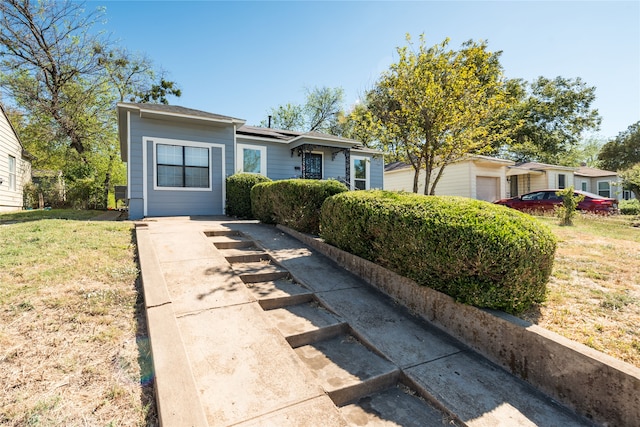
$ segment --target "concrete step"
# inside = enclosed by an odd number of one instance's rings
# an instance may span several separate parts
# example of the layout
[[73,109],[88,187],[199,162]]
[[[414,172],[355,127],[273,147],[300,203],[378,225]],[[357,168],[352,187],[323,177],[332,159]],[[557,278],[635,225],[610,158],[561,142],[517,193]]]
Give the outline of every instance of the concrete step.
[[396,385],[377,393],[362,397],[354,402],[339,408],[341,414],[350,425],[359,426],[397,426],[410,427],[441,426],[459,426],[464,425],[453,417],[437,408],[419,395],[416,391],[401,383],[397,383]]
[[237,263],[231,264],[233,270],[245,284],[250,283],[274,281],[281,279],[286,279],[290,278],[289,271],[275,264],[273,264],[269,261],[265,261],[246,263]]
[[340,334],[344,334],[347,330],[347,324],[326,309],[319,305],[317,301],[313,300],[303,304],[294,305],[267,311],[266,315],[287,340],[290,345],[295,348],[322,340],[330,339]]
[[209,238],[209,239],[217,249],[225,249],[248,248],[253,247],[257,249],[254,241],[248,238],[241,235],[225,235],[221,236],[214,236]]
[[222,236],[241,236],[244,234],[237,230],[227,229],[219,229],[217,230],[208,230],[204,231],[204,233],[207,237]]
[[258,251],[247,251],[246,253],[231,255],[224,253],[223,254],[228,262],[231,264],[242,263],[251,263],[267,261],[272,261],[272,259],[267,253]]
[[400,376],[400,370],[390,362],[367,348],[351,335],[341,335],[334,338],[299,347],[294,350],[301,360],[318,380],[320,384],[335,404],[339,406],[393,386]]
[[264,282],[247,283],[246,285],[261,306],[265,310],[270,310],[291,305],[301,304],[313,300],[313,295],[309,290],[290,278],[284,278],[282,279]]

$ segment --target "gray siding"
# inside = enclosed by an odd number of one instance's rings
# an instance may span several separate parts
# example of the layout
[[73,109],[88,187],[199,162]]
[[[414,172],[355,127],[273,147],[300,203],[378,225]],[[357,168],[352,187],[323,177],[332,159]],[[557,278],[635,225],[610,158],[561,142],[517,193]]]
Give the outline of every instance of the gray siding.
[[234,172],[234,156],[233,151],[234,129],[232,125],[221,126],[217,125],[206,126],[189,122],[168,121],[142,118],[131,112],[130,119],[129,190],[129,217],[133,219],[144,217],[144,196],[143,173],[143,137],[148,139],[146,150],[147,158],[147,216],[200,215],[216,215],[224,213],[223,198],[224,177],[222,170],[222,149],[211,145],[210,154],[210,164],[212,179],[210,191],[193,191],[182,189],[174,191],[168,190],[154,190],[154,171],[153,140],[158,138],[189,142],[224,145],[225,151],[224,167],[227,176]]

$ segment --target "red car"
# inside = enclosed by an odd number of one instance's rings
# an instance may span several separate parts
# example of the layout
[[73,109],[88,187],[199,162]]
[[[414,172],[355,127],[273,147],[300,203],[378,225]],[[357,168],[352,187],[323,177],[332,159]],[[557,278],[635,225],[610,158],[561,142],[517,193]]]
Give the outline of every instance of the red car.
[[[552,211],[557,207],[562,205],[562,197],[556,194],[559,190],[550,189],[531,192],[519,196],[506,199],[502,199],[494,202],[495,204],[504,205],[518,210],[527,212],[536,211]],[[578,190],[574,190],[574,195],[583,195],[584,199],[578,204],[577,209],[581,211],[604,214],[616,213],[618,209],[618,203],[617,199],[600,196],[596,194]]]

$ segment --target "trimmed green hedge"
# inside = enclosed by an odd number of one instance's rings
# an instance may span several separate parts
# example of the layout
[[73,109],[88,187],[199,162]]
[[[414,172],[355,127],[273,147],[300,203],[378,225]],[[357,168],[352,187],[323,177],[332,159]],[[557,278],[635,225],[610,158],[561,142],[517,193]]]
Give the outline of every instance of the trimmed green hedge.
[[320,210],[324,200],[331,196],[348,190],[346,186],[335,180],[290,179],[258,184],[251,189],[251,200],[254,217],[264,223],[275,223],[282,224],[301,232],[318,234]]
[[631,199],[629,200],[621,200],[619,204],[619,209],[621,214],[626,215],[640,215],[640,201],[637,199]]
[[252,187],[259,183],[272,181],[269,178],[262,175],[250,173],[237,173],[226,178],[226,204],[225,211],[227,215],[245,219],[253,218],[252,213],[250,196]]
[[423,196],[414,194],[383,191],[358,191],[337,195],[326,200],[321,211],[321,235],[328,243],[389,269],[416,282],[447,294],[464,303],[516,313],[544,300],[547,282],[552,269],[556,244],[556,239],[548,227],[529,215],[491,203],[460,197]]

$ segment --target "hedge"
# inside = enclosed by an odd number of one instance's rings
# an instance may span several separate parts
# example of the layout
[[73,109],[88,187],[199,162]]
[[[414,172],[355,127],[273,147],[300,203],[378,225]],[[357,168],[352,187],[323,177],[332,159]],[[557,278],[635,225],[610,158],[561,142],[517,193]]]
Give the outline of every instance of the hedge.
[[254,217],[264,223],[285,225],[298,231],[307,233],[318,234],[320,210],[325,199],[336,194],[348,191],[347,187],[339,182],[334,180],[289,179],[257,184],[251,191],[251,203]]
[[640,201],[637,199],[631,199],[629,200],[621,200],[619,204],[619,209],[621,214],[626,215],[640,215]]
[[251,207],[251,200],[250,196],[252,187],[257,184],[263,182],[271,182],[269,178],[262,175],[249,173],[237,173],[226,178],[226,206],[225,211],[226,215],[246,219],[253,218]]
[[321,211],[321,235],[328,243],[385,267],[422,285],[432,288],[454,297],[457,301],[477,306],[518,313],[544,300],[547,282],[552,269],[556,243],[555,237],[547,226],[530,216],[517,211],[486,202],[460,197],[423,196],[410,193],[399,193],[376,190],[344,193],[327,199]]

